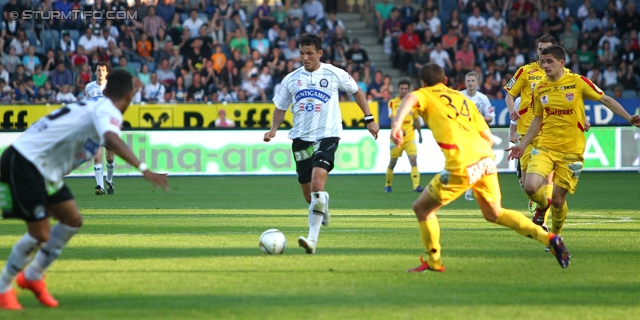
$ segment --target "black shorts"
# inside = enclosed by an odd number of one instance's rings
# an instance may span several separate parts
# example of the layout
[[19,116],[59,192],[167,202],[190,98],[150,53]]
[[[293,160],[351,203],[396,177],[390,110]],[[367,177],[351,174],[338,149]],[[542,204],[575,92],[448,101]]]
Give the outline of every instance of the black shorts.
[[331,137],[318,140],[319,141],[313,142],[305,141],[298,138],[293,140],[292,149],[296,163],[296,171],[298,180],[300,184],[305,184],[311,182],[313,167],[320,167],[325,169],[330,173],[334,166],[334,158],[336,150],[337,150],[340,138],[335,138]]
[[16,218],[31,222],[42,220],[48,216],[47,211],[48,206],[54,204],[73,199],[72,195],[66,184],[53,195],[48,195],[47,189],[43,176],[36,167],[16,150],[12,146],[5,150],[0,159],[0,181],[8,184],[11,189],[13,201],[13,209],[10,211],[3,211],[3,219]]

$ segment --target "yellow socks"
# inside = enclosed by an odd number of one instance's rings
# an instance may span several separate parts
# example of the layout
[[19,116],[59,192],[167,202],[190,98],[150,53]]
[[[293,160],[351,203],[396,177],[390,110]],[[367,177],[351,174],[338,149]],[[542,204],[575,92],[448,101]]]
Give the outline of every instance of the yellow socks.
[[427,262],[431,268],[438,269],[442,267],[441,254],[441,247],[439,242],[440,238],[440,228],[437,216],[432,219],[424,221],[418,221],[420,229],[420,233],[423,244],[428,257]]
[[411,178],[413,185],[413,190],[415,190],[420,184],[420,174],[417,166],[413,166],[411,169]]
[[503,209],[500,215],[495,223],[504,226],[508,227],[514,230],[520,234],[526,236],[530,237],[537,240],[542,243],[546,246],[549,246],[549,242],[548,233],[544,231],[541,227],[536,225],[532,221],[522,214],[513,210]]
[[[552,198],[553,184],[543,185],[545,197],[548,198]],[[544,218],[543,225],[546,225],[550,212],[550,210],[547,210],[545,213]]]
[[563,208],[558,209],[553,206],[551,206],[552,218],[552,225],[551,232],[555,234],[560,234],[562,230],[560,229],[562,228],[568,212],[568,207],[566,201],[565,201],[562,207]]
[[536,203],[537,203],[540,208],[547,208],[548,206],[548,201],[546,196],[544,193],[544,187],[540,187],[533,195],[529,196],[530,199]]
[[394,173],[392,169],[387,168],[386,175],[386,187],[388,187],[392,185],[392,184]]

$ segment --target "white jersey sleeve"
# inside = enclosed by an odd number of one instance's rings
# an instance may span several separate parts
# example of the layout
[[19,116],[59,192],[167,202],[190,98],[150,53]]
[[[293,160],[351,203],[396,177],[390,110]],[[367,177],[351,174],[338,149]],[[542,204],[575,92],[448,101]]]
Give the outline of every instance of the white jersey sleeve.
[[345,71],[339,68],[337,68],[332,66],[338,78],[339,82],[339,89],[347,92],[351,94],[355,94],[359,89],[359,87],[353,78]]
[[480,109],[480,113],[484,116],[490,116],[495,119],[495,109],[491,104],[489,98],[485,95],[479,92],[476,94],[479,96],[479,100],[481,103],[477,104]]
[[285,111],[288,109],[292,102],[292,95],[289,89],[289,85],[286,85],[290,82],[292,73],[284,78],[281,83],[282,85],[278,86],[278,89],[276,93],[273,98],[273,101],[277,109]]
[[105,143],[104,135],[108,132],[112,132],[119,136],[120,136],[121,132],[120,128],[123,121],[122,115],[117,109],[105,107],[97,107],[92,114],[92,120],[99,137],[101,146]]

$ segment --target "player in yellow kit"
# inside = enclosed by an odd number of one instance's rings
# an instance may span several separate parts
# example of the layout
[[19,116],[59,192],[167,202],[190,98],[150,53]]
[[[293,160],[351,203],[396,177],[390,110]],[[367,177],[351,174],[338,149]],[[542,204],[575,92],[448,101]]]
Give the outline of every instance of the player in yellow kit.
[[[403,152],[407,153],[411,166],[411,176],[414,192],[421,192],[424,190],[420,185],[420,174],[417,165],[417,148],[415,142],[415,137],[414,128],[418,130],[419,143],[422,143],[421,126],[418,112],[413,112],[405,117],[402,123],[401,128],[404,135],[404,143],[400,146],[396,146],[391,142],[390,161],[386,174],[386,181],[385,192],[392,192],[392,183],[394,174],[393,170],[397,162],[398,158],[402,156]],[[399,80],[398,89],[399,96],[389,102],[389,114],[392,124],[395,119],[396,112],[402,100],[410,91],[410,81],[406,79]]]
[[[511,151],[509,159],[522,157],[526,148],[541,133],[537,145],[531,149],[531,158],[527,168],[528,173],[524,185],[524,189],[530,199],[538,204],[535,216],[540,217],[551,207],[552,221],[552,234],[560,234],[568,211],[566,200],[566,194],[575,192],[584,161],[583,157],[586,143],[584,117],[584,99],[598,101],[615,113],[636,126],[640,126],[640,115],[632,116],[616,101],[609,97],[586,77],[576,74],[566,72],[564,66],[566,54],[561,46],[553,45],[541,51],[541,59],[547,78],[539,83],[534,90],[533,111],[534,117],[525,136],[521,140],[519,145],[505,149]],[[546,178],[555,170],[553,181],[554,185],[551,198],[545,195],[541,188]]]
[[[510,113],[511,123],[509,140],[514,143],[517,143],[516,131],[520,138],[526,134],[530,124],[534,117],[533,112],[532,96],[535,86],[546,77],[540,60],[521,67],[517,70],[513,78],[506,84],[504,88],[507,92],[505,99],[506,104]],[[537,137],[525,150],[523,155],[518,161],[518,176],[520,184],[523,188],[526,177],[526,171],[529,161],[531,148],[538,143]],[[543,49],[556,44],[555,38],[549,34],[545,34],[537,39],[537,54],[539,59]],[[544,189],[547,196],[551,197],[552,183],[552,175],[549,175],[549,180]],[[546,227],[546,221],[548,216],[548,212],[539,219],[534,221],[535,223]],[[522,99],[518,110],[514,109],[514,101],[518,95]],[[529,200],[529,211],[535,210],[535,203]]]
[[445,169],[435,176],[413,205],[419,225],[421,237],[428,258],[426,263],[421,256],[421,265],[407,271],[411,272],[438,271],[446,271],[441,259],[440,230],[436,210],[464,194],[467,189],[472,188],[485,220],[508,227],[523,235],[530,237],[552,248],[552,252],[562,267],[566,268],[570,261],[570,255],[561,237],[547,232],[519,212],[502,208],[500,191],[494,154],[492,147],[493,137],[486,122],[473,103],[460,92],[446,87],[447,79],[442,68],[436,64],[428,63],[420,71],[420,77],[423,88],[415,91],[403,99],[392,128],[392,138],[397,145],[402,145],[404,139],[400,125],[402,120],[412,111],[419,111],[445,156]]

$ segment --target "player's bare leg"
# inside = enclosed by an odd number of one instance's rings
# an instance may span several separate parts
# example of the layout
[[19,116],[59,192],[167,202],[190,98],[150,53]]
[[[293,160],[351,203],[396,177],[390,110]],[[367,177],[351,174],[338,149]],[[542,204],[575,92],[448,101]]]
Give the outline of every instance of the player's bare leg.
[[394,171],[393,171],[397,163],[398,158],[391,157],[390,160],[386,173],[385,186],[385,192],[392,192],[392,183],[394,175]]
[[546,196],[544,190],[543,186],[546,181],[545,178],[538,174],[533,173],[526,176],[525,185],[524,189],[529,198],[538,205],[535,211],[533,219],[534,223],[538,225],[543,225],[544,219],[551,206],[551,199]]
[[99,147],[94,157],[94,173],[96,181],[97,186],[95,188],[95,195],[104,195],[105,193],[104,189],[103,166],[102,164],[103,160],[103,147]]
[[415,268],[407,270],[409,272],[422,272],[429,271],[444,272],[445,268],[441,259],[440,232],[440,228],[436,212],[442,205],[440,202],[432,197],[427,190],[424,190],[413,204],[413,209],[419,224],[421,239],[427,255],[427,262],[420,257],[421,265]]
[[[304,248],[309,255],[315,253],[321,226],[328,226],[330,221],[329,204],[329,194],[324,190],[329,171],[320,167],[314,167],[312,171],[312,180],[309,184],[310,205],[309,208],[309,233],[307,238],[300,236],[298,240],[299,245]],[[304,191],[305,185],[301,185]]]
[[106,155],[107,165],[106,163],[107,171],[106,181],[107,187],[107,193],[111,196],[114,192],[114,185],[113,178],[115,165],[114,158],[114,153],[111,151],[105,148],[107,152],[106,151]]
[[54,225],[48,233],[48,238],[37,252],[32,260],[22,273],[19,274],[16,280],[20,287],[32,291],[40,302],[49,307],[58,307],[58,302],[49,294],[44,280],[45,272],[60,254],[67,243],[76,233],[82,225],[83,221],[74,199],[65,201],[48,206],[50,214],[60,222]]
[[561,187],[557,185],[553,185],[553,190],[551,202],[552,225],[551,232],[555,234],[560,234],[565,220],[568,212],[568,207],[566,202],[566,198],[568,190]]
[[511,228],[519,234],[535,239],[551,249],[551,253],[555,256],[562,268],[568,267],[570,260],[570,255],[568,250],[564,244],[563,239],[559,236],[548,232],[539,226],[535,224],[524,215],[516,211],[508,209],[502,208],[500,201],[494,202],[489,202],[482,197],[478,197],[477,201],[479,205],[484,217],[487,221]]
[[409,161],[411,165],[411,178],[414,192],[421,192],[424,190],[420,185],[420,173],[417,166],[417,155],[408,155]]

